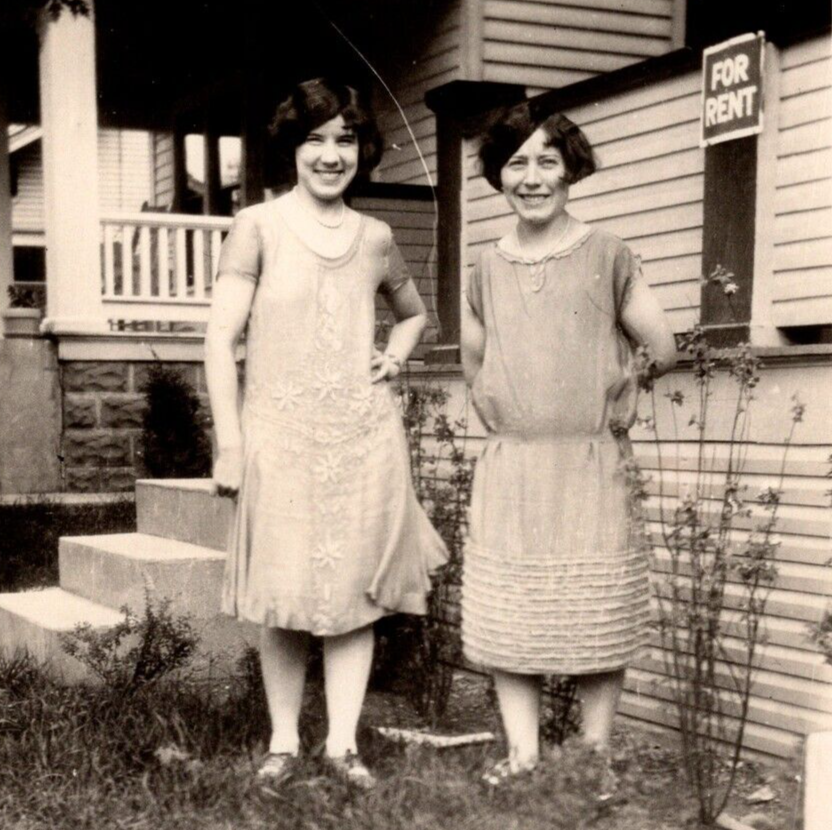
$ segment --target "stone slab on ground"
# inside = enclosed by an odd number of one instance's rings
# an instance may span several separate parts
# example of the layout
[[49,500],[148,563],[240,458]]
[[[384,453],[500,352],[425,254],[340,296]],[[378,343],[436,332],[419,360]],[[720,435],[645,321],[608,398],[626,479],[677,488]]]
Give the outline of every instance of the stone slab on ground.
[[42,590],[0,594],[0,652],[7,657],[26,650],[37,661],[49,664],[69,680],[77,680],[85,675],[85,669],[79,662],[65,653],[60,644],[60,634],[71,633],[78,624],[87,623],[98,629],[104,629],[116,624],[122,617],[120,612],[100,605],[58,588],[49,588]]
[[804,811],[804,830],[828,830],[832,823],[832,731],[812,733],[807,739],[806,745],[804,778],[805,782]]
[[155,600],[170,599],[173,612],[203,619],[213,617],[220,613],[220,598],[225,555],[215,550],[171,539],[165,539],[142,533],[133,533],[61,538],[59,553],[60,586],[66,590],[113,609],[129,606],[135,613],[141,613],[148,593]]
[[139,532],[198,545],[218,551],[226,551],[228,534],[233,517],[234,503],[230,498],[217,498],[210,496],[210,479],[173,479],[169,480],[140,480],[136,482],[137,528]]

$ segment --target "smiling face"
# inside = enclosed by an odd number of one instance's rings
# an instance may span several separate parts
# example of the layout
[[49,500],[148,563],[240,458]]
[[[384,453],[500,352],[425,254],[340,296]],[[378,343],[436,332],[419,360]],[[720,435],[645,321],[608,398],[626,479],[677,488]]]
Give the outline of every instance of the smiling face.
[[297,147],[295,156],[298,182],[299,187],[315,200],[323,202],[330,202],[341,198],[344,192],[355,176],[358,168],[359,147],[357,135],[352,129],[346,126],[342,116],[339,115],[310,132],[303,143]]
[[563,179],[567,174],[562,155],[559,149],[547,145],[548,136],[542,128],[535,131],[508,160],[501,170],[501,182],[503,191],[510,205],[521,221],[537,225],[546,225],[564,213],[569,195],[569,184]]

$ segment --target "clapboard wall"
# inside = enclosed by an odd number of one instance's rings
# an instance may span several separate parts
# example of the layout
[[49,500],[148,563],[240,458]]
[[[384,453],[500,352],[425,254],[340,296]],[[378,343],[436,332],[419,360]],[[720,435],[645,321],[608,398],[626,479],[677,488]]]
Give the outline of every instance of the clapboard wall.
[[175,184],[174,175],[174,155],[173,134],[169,132],[158,132],[153,134],[153,161],[154,187],[153,204],[161,208],[169,208],[173,205]]
[[829,37],[820,37],[786,48],[781,55],[780,91],[776,172],[773,273],[773,321],[779,326],[832,325],[832,59]]
[[[670,51],[679,37],[679,5],[670,0],[450,0],[423,25],[415,25],[397,53],[395,65],[379,54],[377,63],[387,89],[377,84],[375,102],[387,153],[375,177],[380,181],[425,184],[436,178],[435,118],[423,103],[426,92],[454,80],[493,81],[525,86],[530,94],[562,86]],[[420,160],[417,145],[425,160]]]
[[[742,446],[745,491],[740,494],[753,508],[754,519],[736,519],[739,542],[764,514],[754,502],[763,488],[782,487],[783,493],[777,527],[775,560],[778,572],[770,595],[764,625],[766,641],[760,652],[745,742],[750,749],[781,756],[793,756],[807,733],[832,728],[832,670],[808,638],[808,626],[819,622],[832,601],[832,569],[827,565],[832,549],[832,512],[830,508],[829,483],[832,424],[828,417],[828,403],[832,396],[832,355],[812,357],[811,350],[762,350],[764,367],[751,409],[751,429]],[[639,460],[650,481],[651,499],[645,504],[655,546],[653,569],[654,590],[660,591],[669,563],[661,532],[662,503],[666,520],[670,521],[677,494],[694,485],[697,444],[695,428],[687,425],[696,401],[696,386],[689,371],[680,370],[661,380],[656,394],[658,427],[655,435],[637,426],[631,433]],[[621,710],[628,715],[654,725],[673,725],[675,716],[664,663],[668,656],[655,633],[651,647],[628,674]],[[722,373],[714,382],[706,434],[705,465],[715,471],[712,484],[722,484],[737,385]],[[726,602],[730,621],[738,622],[742,592],[736,580],[731,581]],[[787,446],[794,395],[807,406],[803,422],[796,426],[791,445]],[[678,442],[669,403],[664,394],[677,390],[684,392],[686,403],[677,412]],[[733,636],[728,641],[730,660],[742,658],[742,642]],[[640,415],[652,414],[651,400],[642,397]],[[723,664],[723,682],[729,684],[727,667]]]
[[[699,73],[689,72],[649,86],[570,110],[566,112],[583,128],[595,148],[602,167],[592,176],[572,187],[568,209],[576,218],[603,227],[623,238],[642,259],[644,273],[669,316],[674,330],[680,333],[699,321],[704,169],[704,152],[698,145]],[[466,149],[467,168],[464,195],[468,266],[472,266],[482,248],[495,242],[512,228],[515,219],[502,195],[494,192],[481,176],[476,157],[477,143],[471,140]]]
[[598,74],[615,70],[642,59],[662,54],[674,48],[674,13],[678,15],[681,4],[668,0],[483,0],[482,80],[520,84],[529,87],[532,92],[564,86]]
[[375,176],[378,181],[395,183],[424,184],[436,183],[436,128],[434,115],[424,103],[425,94],[431,89],[463,77],[463,0],[451,0],[422,24],[410,29],[406,38],[397,38],[397,50],[389,50],[386,56],[379,49],[378,64],[384,84],[377,84],[374,90],[374,106],[385,145],[385,154]]
[[[436,343],[438,335],[436,312],[436,206],[432,198],[407,198],[402,192],[391,196],[382,196],[383,188],[379,188],[378,194],[356,197],[350,202],[353,208],[383,221],[390,225],[396,242],[408,266],[417,288],[425,303],[429,317],[429,325],[413,357],[419,358]],[[386,339],[386,334],[393,322],[392,315],[383,300],[379,296],[377,307],[378,334],[381,339]]]
[[[153,199],[153,154],[150,134],[145,131],[100,129],[98,141],[99,203],[101,211],[138,211],[145,202]],[[44,208],[44,190],[41,145],[39,141],[29,145],[20,151],[18,186],[18,194],[13,201],[13,230],[43,231],[45,227]]]
[[12,222],[13,232],[43,233],[44,227],[44,192],[41,145],[39,140],[31,143],[14,153],[12,161],[16,168],[17,192],[12,201]]

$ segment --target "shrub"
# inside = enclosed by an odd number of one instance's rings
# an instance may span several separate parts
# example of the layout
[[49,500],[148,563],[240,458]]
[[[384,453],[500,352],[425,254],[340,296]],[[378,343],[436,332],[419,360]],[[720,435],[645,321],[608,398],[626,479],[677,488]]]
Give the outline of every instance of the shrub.
[[211,445],[206,431],[207,427],[206,418],[201,414],[199,398],[194,390],[178,371],[158,362],[151,366],[143,390],[147,404],[144,414],[142,438],[144,468],[149,476],[155,478],[197,478],[209,476],[211,471]]
[[447,414],[448,392],[435,383],[416,384],[405,374],[398,392],[408,446],[416,495],[448,547],[450,560],[433,579],[433,588],[428,601],[428,614],[424,617],[401,615],[383,620],[377,627],[378,639],[372,679],[374,685],[403,691],[417,711],[431,726],[435,726],[446,711],[455,667],[462,660],[458,628],[446,619],[448,606],[458,601],[458,588],[474,461],[465,454],[464,443],[467,427],[464,419],[452,421]]
[[96,630],[88,623],[79,624],[72,633],[62,636],[61,644],[64,651],[78,660],[103,681],[108,688],[121,695],[129,695],[171,673],[188,666],[195,653],[199,640],[187,616],[174,616],[170,609],[170,600],[154,601],[148,591],[143,614],[137,617],[127,606],[122,608],[124,619],[110,629]]
[[12,308],[25,309],[35,309],[44,310],[46,301],[45,290],[44,286],[30,286],[12,285],[7,287],[7,292],[9,299],[9,305]]
[[[657,428],[658,408],[650,354],[640,351],[640,377],[651,398],[651,415],[641,421],[652,432],[658,458],[658,499],[660,535],[666,558],[656,557],[658,625],[679,725],[686,775],[698,799],[700,821],[710,826],[724,809],[734,785],[744,737],[759,647],[764,639],[763,621],[769,593],[776,577],[774,536],[789,448],[805,407],[795,399],[777,486],[764,489],[756,500],[756,514],[745,496],[744,469],[754,391],[759,381],[760,362],[746,345],[720,351],[709,346],[704,331],[698,327],[682,338],[682,347],[691,356],[696,392],[688,425],[695,429],[693,477],[679,483],[674,505],[667,506],[667,469]],[[708,447],[714,382],[721,372],[736,383],[728,437],[721,436],[726,456],[719,465],[709,457]],[[635,506],[649,498],[648,481],[633,462],[626,469]],[[673,443],[679,447],[678,414],[687,402],[682,390],[672,390],[666,394],[674,427]],[[721,287],[729,301],[737,289],[730,272],[718,266],[707,281]],[[741,594],[734,599],[741,609],[733,621],[726,610],[726,588],[731,582]],[[744,535],[739,525],[757,518],[752,530]],[[727,637],[737,637],[740,645],[731,654]],[[722,755],[728,746],[727,776]]]

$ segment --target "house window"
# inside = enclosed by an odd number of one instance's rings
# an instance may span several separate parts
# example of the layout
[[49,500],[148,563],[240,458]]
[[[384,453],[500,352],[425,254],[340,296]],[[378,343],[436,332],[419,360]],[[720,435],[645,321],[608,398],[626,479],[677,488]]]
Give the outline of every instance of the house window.
[[14,246],[13,251],[13,258],[14,278],[15,282],[44,282],[46,273],[45,258],[45,246]]

